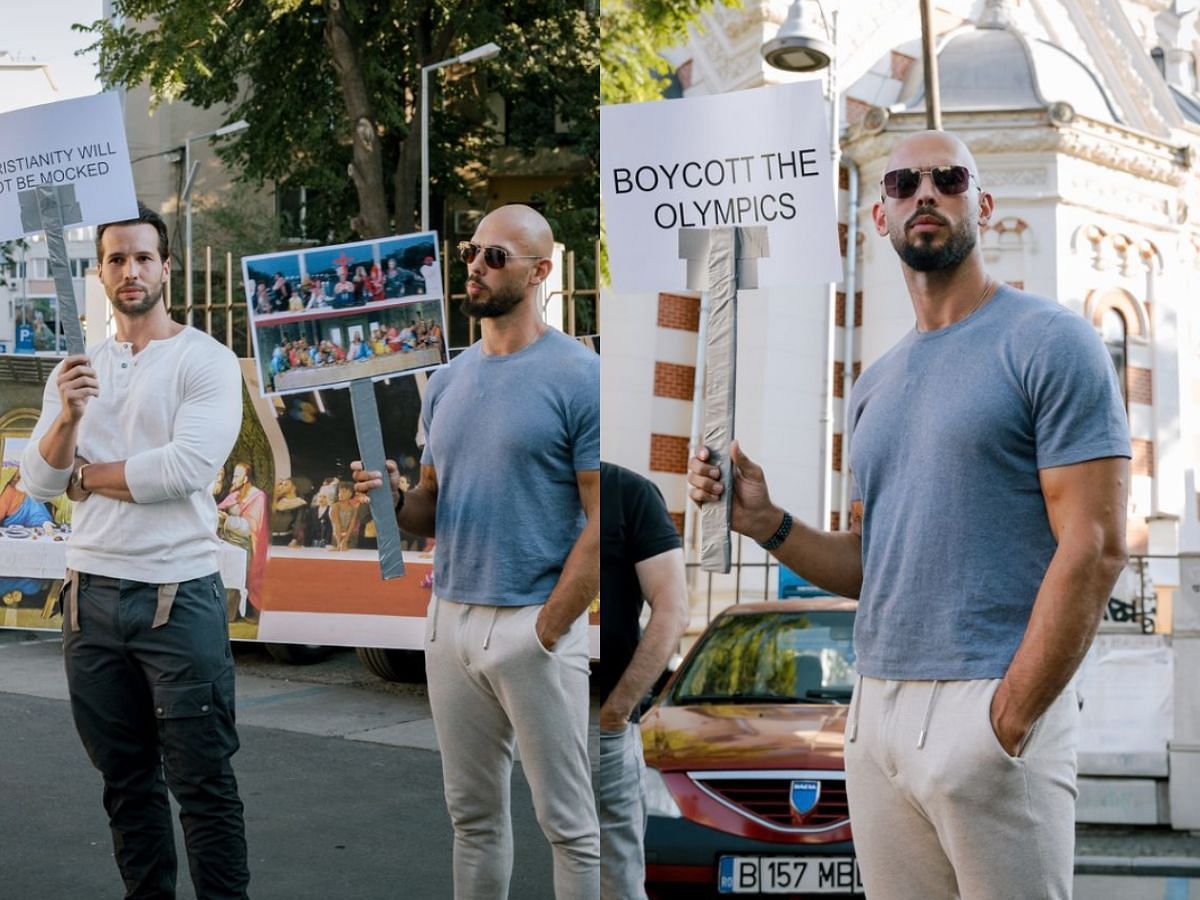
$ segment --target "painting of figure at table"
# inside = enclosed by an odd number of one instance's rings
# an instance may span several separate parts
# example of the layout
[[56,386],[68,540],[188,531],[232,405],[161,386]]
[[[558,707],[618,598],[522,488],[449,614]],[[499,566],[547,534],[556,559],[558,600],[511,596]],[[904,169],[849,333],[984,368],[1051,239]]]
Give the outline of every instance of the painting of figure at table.
[[[71,504],[63,494],[48,503],[38,502],[21,488],[20,459],[28,443],[28,437],[0,437],[0,540],[7,542],[64,542],[70,530]],[[0,602],[5,610],[35,610],[34,615],[40,616],[55,588],[55,580],[25,577],[0,576]]]

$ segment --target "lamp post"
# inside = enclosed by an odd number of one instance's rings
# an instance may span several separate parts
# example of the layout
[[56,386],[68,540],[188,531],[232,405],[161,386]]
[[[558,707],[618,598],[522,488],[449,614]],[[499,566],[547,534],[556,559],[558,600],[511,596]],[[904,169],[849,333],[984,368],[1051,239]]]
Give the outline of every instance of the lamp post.
[[[830,152],[835,202],[838,189],[837,175],[840,164],[839,107],[836,78],[837,12],[832,13],[832,22],[827,18],[821,0],[811,0],[820,15],[820,26],[812,13],[806,14],[807,0],[792,0],[785,21],[774,38],[763,44],[761,52],[768,65],[783,71],[802,73],[817,72],[828,69],[828,95],[830,103]],[[818,518],[819,528],[830,528],[832,498],[831,460],[833,440],[833,402],[834,358],[836,354],[836,318],[837,282],[828,285],[825,366],[825,388],[823,397]],[[855,252],[854,229],[850,229],[846,254]],[[852,314],[847,312],[846,328],[852,328]],[[843,437],[843,461],[846,457],[847,445]],[[851,309],[852,297],[847,297],[847,310]],[[844,364],[848,369],[852,362],[847,358]]]
[[420,100],[421,108],[421,231],[429,230],[429,101],[428,78],[430,72],[458,63],[464,64],[487,60],[495,57],[501,50],[500,46],[492,41],[451,58],[421,68]]
[[191,143],[215,137],[224,137],[247,129],[250,125],[243,119],[214,130],[197,135],[186,137],[183,145],[185,181],[183,192],[183,198],[185,209],[185,307],[187,324],[191,325],[192,295],[192,210],[191,195],[199,162],[193,162],[191,156]]

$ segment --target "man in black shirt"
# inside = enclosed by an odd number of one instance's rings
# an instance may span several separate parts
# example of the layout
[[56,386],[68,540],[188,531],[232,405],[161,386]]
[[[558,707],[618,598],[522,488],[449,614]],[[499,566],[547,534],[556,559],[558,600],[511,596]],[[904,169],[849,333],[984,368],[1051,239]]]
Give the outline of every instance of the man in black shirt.
[[[639,704],[664,669],[681,636],[689,616],[680,536],[668,514],[661,494],[652,482],[622,467],[601,462],[601,618],[602,658],[594,677],[600,693],[600,751],[594,762],[593,780],[601,829],[601,900],[644,900],[644,838],[645,820],[644,767],[640,734],[634,718]],[[650,617],[644,633],[638,634],[643,600],[650,606]]]

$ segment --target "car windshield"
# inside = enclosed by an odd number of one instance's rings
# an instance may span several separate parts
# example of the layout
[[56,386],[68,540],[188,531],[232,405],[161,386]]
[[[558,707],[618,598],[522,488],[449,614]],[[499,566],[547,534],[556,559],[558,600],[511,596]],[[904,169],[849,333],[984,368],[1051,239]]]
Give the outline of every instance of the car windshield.
[[672,696],[674,704],[689,704],[709,702],[758,703],[786,702],[845,703],[850,699],[854,680],[852,635],[854,616],[852,611],[771,612],[722,616],[711,625],[677,681]]

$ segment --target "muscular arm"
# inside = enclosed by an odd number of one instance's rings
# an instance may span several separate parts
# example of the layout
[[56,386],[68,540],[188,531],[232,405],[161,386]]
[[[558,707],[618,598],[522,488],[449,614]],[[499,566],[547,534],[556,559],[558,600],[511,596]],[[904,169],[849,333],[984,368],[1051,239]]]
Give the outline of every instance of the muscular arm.
[[651,688],[677,646],[688,620],[687,597],[683,552],[676,548],[635,563],[635,569],[640,588],[650,610],[650,618],[630,662],[600,710],[600,727],[611,732],[623,728],[637,704]]
[[581,502],[588,522],[570,551],[558,581],[550,596],[538,614],[537,633],[544,647],[551,649],[579,616],[583,614],[597,594],[599,587],[600,537],[600,479],[599,470],[577,472],[576,476]]
[[[815,529],[796,521],[784,543],[772,553],[780,562],[817,586],[846,597],[858,598],[862,583],[862,505],[855,503],[850,532],[827,532]],[[783,521],[784,510],[771,501],[762,468],[743,453],[738,442],[731,444],[731,457],[734,480],[734,497],[732,505],[732,529],[761,543],[771,538]],[[689,496],[699,504],[715,501],[724,493],[725,487],[719,480],[720,470],[708,463],[709,455],[707,448],[701,446],[689,462]]]
[[1002,745],[1013,755],[1032,726],[1067,685],[1091,644],[1114,583],[1126,563],[1125,529],[1129,460],[1122,458],[1108,458],[1041,470],[1040,479],[1050,524],[1058,545],[1036,597],[1025,635],[994,697],[991,710],[993,728]]
[[[830,532],[820,531],[796,521],[785,542],[772,553],[780,563],[815,585],[838,595],[858,599],[862,585],[862,503],[855,501],[852,512],[850,532]],[[773,513],[775,524],[771,531],[750,536],[761,542],[769,539],[782,520],[784,511],[775,507],[777,515]]]

